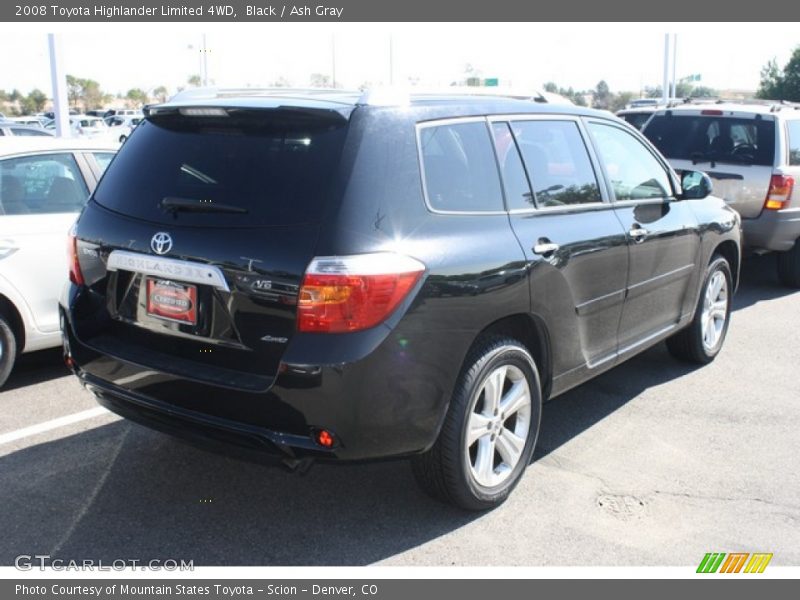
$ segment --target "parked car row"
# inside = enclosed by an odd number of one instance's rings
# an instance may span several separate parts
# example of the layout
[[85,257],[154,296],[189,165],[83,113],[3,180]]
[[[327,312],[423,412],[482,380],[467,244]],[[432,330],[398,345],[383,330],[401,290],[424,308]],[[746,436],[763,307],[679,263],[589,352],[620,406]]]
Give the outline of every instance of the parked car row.
[[[127,115],[113,116],[118,128],[137,127],[104,173],[115,149],[95,142],[41,141],[61,146],[11,146],[0,158],[0,284],[0,376],[7,376],[16,353],[57,343],[60,323],[66,363],[103,406],[130,419],[195,441],[235,447],[251,456],[274,456],[293,469],[304,469],[313,461],[410,457],[416,479],[429,494],[466,509],[483,510],[503,502],[520,479],[535,450],[543,403],[664,340],[674,357],[702,364],[715,360],[725,341],[744,243],[752,251],[778,250],[781,281],[800,288],[796,178],[800,161],[800,112],[793,107],[726,105],[656,108],[641,133],[605,112],[506,97],[416,93],[402,98],[338,91],[193,91],[149,110],[138,125]],[[79,209],[81,214],[68,239],[68,261],[50,260]],[[70,274],[58,304],[59,269]]]

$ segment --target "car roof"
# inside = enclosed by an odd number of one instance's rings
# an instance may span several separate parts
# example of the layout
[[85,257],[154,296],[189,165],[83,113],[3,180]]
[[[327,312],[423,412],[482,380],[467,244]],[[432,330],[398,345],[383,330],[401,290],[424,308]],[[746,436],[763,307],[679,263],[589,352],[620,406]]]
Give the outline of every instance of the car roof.
[[0,158],[18,154],[26,154],[42,152],[65,151],[117,151],[120,144],[106,141],[98,141],[81,139],[40,136],[33,137],[29,136],[1,136],[0,141]]
[[496,90],[492,88],[470,88],[460,87],[439,90],[379,88],[373,90],[361,91],[330,89],[303,89],[281,88],[257,89],[248,88],[238,89],[197,88],[180,93],[165,103],[145,107],[145,115],[149,116],[164,111],[194,107],[273,109],[296,109],[337,113],[346,120],[357,107],[400,108],[406,107],[427,108],[426,118],[443,118],[497,114],[535,113],[580,115],[616,119],[611,113],[568,104],[547,103],[541,93],[534,91]]
[[705,111],[722,111],[723,116],[753,115],[757,114],[762,115],[778,116],[791,119],[800,118],[800,105],[787,103],[765,101],[761,102],[722,102],[690,103],[667,107],[659,107],[657,112],[662,113],[670,110],[673,114],[698,115]]

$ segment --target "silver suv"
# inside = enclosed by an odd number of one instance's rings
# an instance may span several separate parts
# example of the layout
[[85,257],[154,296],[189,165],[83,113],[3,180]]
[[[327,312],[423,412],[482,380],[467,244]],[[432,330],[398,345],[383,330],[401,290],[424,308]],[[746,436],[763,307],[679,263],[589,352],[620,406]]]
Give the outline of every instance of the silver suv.
[[755,253],[778,251],[778,275],[784,285],[800,288],[800,187],[800,105],[780,103],[717,103],[697,105],[685,105],[657,110],[642,131],[658,148],[677,171],[703,169],[714,180],[714,194],[722,198],[743,217],[744,247]]

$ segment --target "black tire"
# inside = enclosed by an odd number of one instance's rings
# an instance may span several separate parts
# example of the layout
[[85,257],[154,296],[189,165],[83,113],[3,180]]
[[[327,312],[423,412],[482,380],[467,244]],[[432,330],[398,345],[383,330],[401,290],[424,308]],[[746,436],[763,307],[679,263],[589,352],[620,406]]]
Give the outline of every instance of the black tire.
[[123,135],[122,134],[119,138],[119,143],[123,143],[127,140],[127,136]]
[[[435,443],[430,450],[412,459],[412,469],[418,483],[430,496],[464,509],[476,511],[494,508],[503,502],[518,483],[531,460],[540,428],[542,399],[540,380],[535,362],[525,347],[516,340],[506,337],[493,337],[478,342],[468,355],[455,389],[443,426]],[[473,412],[478,408],[478,402],[486,402],[481,391],[489,376],[502,366],[511,366],[513,373],[522,374],[527,382],[530,400],[529,421],[523,449],[513,469],[506,469],[505,479],[496,486],[486,487],[478,483],[471,468],[471,449],[466,446],[467,427]],[[517,422],[517,416],[507,417],[500,415],[494,419],[501,422],[501,427]],[[503,459],[492,443],[492,460]],[[499,441],[504,431],[509,434],[508,429],[501,429],[495,437],[493,433],[490,439]],[[475,443],[475,453],[480,442]],[[504,379],[503,386],[509,381]]]
[[[703,281],[703,284],[693,320],[688,326],[667,339],[666,343],[669,351],[674,357],[682,360],[699,364],[708,364],[718,355],[724,343],[730,321],[732,293],[732,279],[730,267],[726,259],[715,254],[707,268]],[[709,348],[704,343],[704,333],[703,322],[706,293],[712,279],[716,273],[720,273],[724,276],[727,292],[727,307],[722,327],[718,339],[713,347]]]
[[788,251],[778,253],[777,258],[777,269],[779,280],[782,285],[793,288],[800,288],[800,241],[795,241],[794,246]]
[[8,322],[4,316],[0,314],[0,388],[4,385],[8,378],[11,372],[15,362],[17,354],[17,340]]

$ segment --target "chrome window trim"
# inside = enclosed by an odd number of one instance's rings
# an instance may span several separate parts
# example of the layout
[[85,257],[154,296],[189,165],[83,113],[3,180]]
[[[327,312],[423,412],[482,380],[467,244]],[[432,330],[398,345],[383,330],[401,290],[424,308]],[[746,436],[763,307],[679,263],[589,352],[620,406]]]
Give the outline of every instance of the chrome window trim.
[[[471,211],[463,210],[443,210],[434,208],[430,202],[427,187],[421,140],[421,133],[424,129],[446,125],[466,123],[483,123],[489,126],[486,116],[471,116],[469,117],[458,117],[438,119],[416,123],[416,130],[415,134],[416,140],[418,164],[420,172],[423,197],[427,210],[434,214],[447,215],[480,216],[493,215],[491,216],[507,215],[503,194],[503,182],[495,159],[494,163],[501,192],[502,210]],[[493,139],[489,130],[489,141],[492,145],[492,152],[494,153]]]

